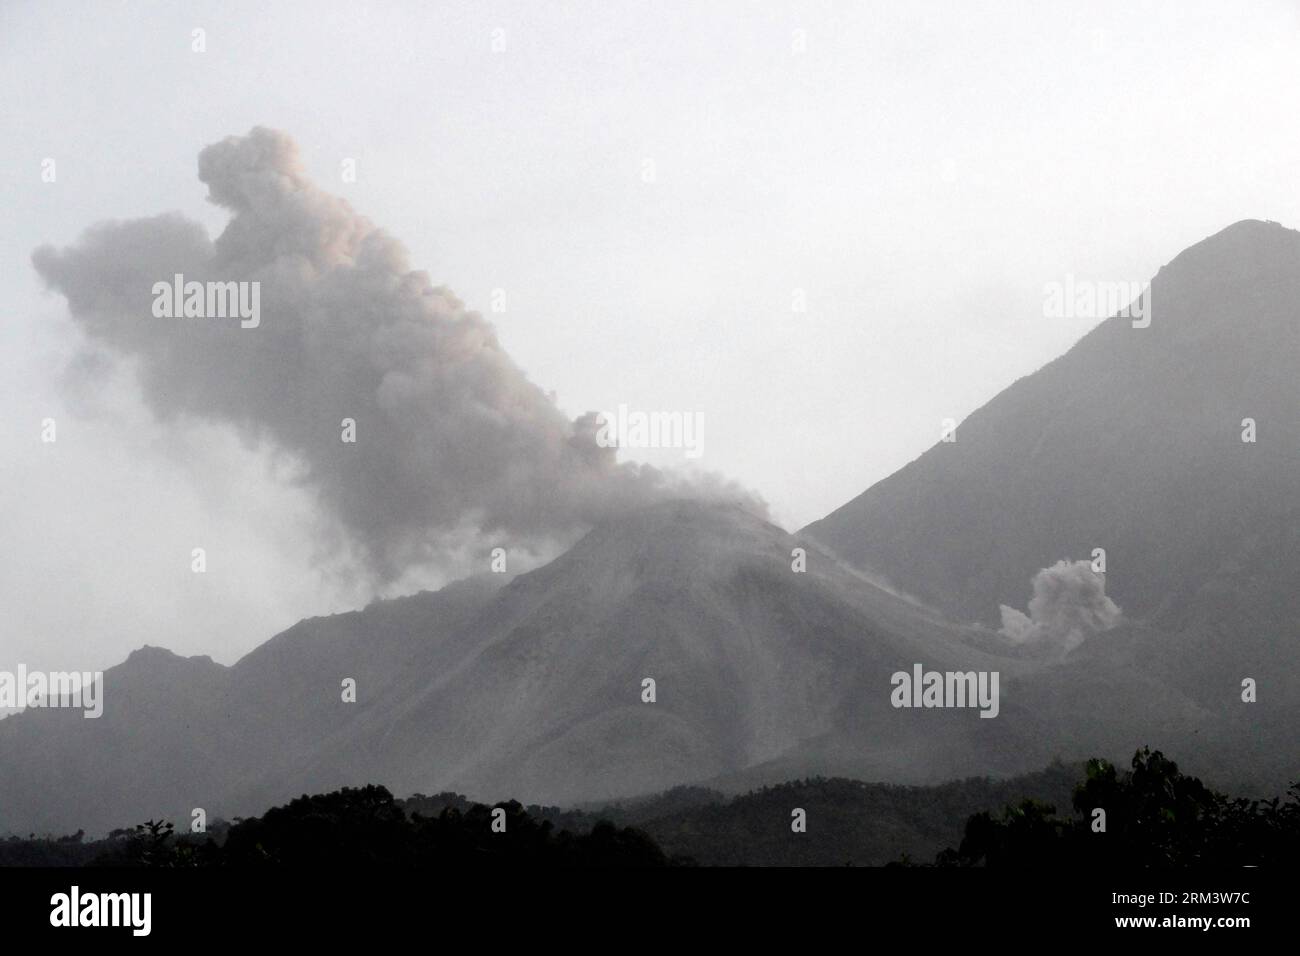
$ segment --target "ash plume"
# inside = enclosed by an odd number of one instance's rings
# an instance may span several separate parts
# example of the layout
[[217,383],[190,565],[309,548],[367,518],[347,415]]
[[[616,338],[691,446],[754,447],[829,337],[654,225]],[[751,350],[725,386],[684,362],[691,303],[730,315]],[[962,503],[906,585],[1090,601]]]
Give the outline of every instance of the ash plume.
[[[685,476],[616,460],[616,449],[599,446],[594,413],[570,421],[500,346],[491,324],[410,264],[403,245],[306,178],[293,141],[284,133],[260,127],[209,146],[199,154],[199,178],[208,187],[208,199],[232,213],[224,231],[213,241],[201,224],[174,213],[94,225],[69,248],[40,247],[32,261],[47,285],[66,297],[72,316],[94,348],[134,361],[145,401],[158,419],[181,429],[197,419],[227,424],[295,459],[299,481],[315,493],[332,534],[341,535],[377,578],[390,582],[411,566],[440,561],[470,533],[521,544],[562,541],[608,514],[674,496],[731,498],[762,515],[763,501],[716,475]],[[260,325],[242,328],[238,319],[156,316],[154,285],[179,275],[188,283],[260,282]],[[341,440],[343,419],[355,420],[355,444]]]

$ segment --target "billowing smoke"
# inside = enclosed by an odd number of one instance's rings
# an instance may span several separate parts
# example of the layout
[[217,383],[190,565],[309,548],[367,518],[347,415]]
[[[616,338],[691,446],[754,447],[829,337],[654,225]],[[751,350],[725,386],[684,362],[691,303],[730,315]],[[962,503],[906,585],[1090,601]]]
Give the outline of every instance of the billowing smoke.
[[1090,562],[1061,560],[1052,566],[1039,571],[1033,578],[1033,594],[1028,605],[1028,614],[1005,605],[1001,606],[1002,634],[1015,643],[1052,647],[1067,653],[1091,635],[1112,629],[1121,622],[1121,610],[1105,593],[1104,576],[1093,571]]
[[[301,481],[316,493],[327,517],[378,577],[390,581],[410,566],[438,561],[468,529],[496,540],[535,544],[563,539],[608,514],[676,495],[726,497],[762,514],[763,502],[716,476],[687,478],[615,459],[616,450],[598,445],[595,414],[570,421],[503,351],[490,324],[421,271],[411,271],[404,245],[307,180],[289,136],[257,127],[246,136],[228,138],[201,150],[198,171],[211,200],[233,215],[215,242],[201,225],[178,214],[94,225],[72,248],[38,248],[32,260],[46,283],[66,297],[73,317],[96,347],[135,360],[145,401],[159,419],[183,427],[195,418],[234,425],[247,437],[294,456]],[[258,283],[258,319],[185,317],[182,301],[159,305],[161,284],[171,285],[179,274],[187,301],[189,284]],[[345,418],[355,422],[354,442],[345,441]]]

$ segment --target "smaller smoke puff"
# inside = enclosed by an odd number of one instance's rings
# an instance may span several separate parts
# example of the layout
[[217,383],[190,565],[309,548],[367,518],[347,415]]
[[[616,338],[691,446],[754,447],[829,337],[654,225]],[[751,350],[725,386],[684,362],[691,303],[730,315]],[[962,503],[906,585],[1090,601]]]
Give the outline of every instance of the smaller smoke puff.
[[1109,630],[1120,624],[1122,611],[1105,593],[1104,577],[1093,571],[1089,561],[1061,561],[1036,573],[1033,580],[1033,594],[1028,605],[1028,614],[1006,605],[1000,606],[1002,623],[1000,633],[1016,644],[1053,646],[1065,653],[1078,646],[1089,636]]

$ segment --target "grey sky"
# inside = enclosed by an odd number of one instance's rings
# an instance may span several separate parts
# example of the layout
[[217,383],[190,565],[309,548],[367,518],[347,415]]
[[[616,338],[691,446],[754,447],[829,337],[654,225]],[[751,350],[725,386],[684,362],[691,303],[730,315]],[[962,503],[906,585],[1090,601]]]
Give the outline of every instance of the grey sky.
[[[91,223],[178,211],[218,233],[226,220],[197,178],[197,153],[210,143],[264,124],[296,138],[311,178],[407,245],[412,263],[492,321],[508,354],[569,416],[618,406],[700,412],[706,421],[701,465],[761,492],[777,522],[792,529],[824,514],[934,443],[943,417],[959,418],[1071,345],[1093,321],[1043,318],[1043,284],[1064,278],[1144,279],[1184,247],[1243,217],[1300,224],[1299,17],[1293,4],[1166,3],[630,4],[77,4],[9,2],[0,7],[0,181],[7,221],[0,235],[0,508],[7,547],[0,561],[0,666],[104,668],[145,642],[229,661],[302,616],[355,607],[369,595],[316,562],[312,498],[277,475],[274,457],[216,426],[182,433],[160,428],[140,400],[130,369],[69,369],[78,335],[61,297],[45,294],[29,259],[38,245],[69,246]],[[664,467],[684,465],[678,452],[636,455]],[[209,573],[191,574],[189,553],[206,547]],[[58,443],[39,442],[43,418],[58,419]],[[43,159],[57,161],[57,181],[41,182]],[[341,180],[343,159],[356,159],[357,182]],[[206,53],[191,51],[193,29],[206,30]],[[505,290],[507,312],[492,313],[492,290]]]

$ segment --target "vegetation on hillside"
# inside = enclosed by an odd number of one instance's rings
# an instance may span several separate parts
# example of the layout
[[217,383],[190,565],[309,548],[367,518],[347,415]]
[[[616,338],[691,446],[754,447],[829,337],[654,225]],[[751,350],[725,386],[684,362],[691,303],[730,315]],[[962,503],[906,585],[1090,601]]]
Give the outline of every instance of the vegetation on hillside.
[[1103,867],[1292,866],[1300,848],[1300,783],[1290,786],[1286,801],[1277,798],[1267,801],[1227,797],[1208,788],[1197,778],[1181,773],[1171,759],[1145,748],[1135,754],[1130,771],[1121,772],[1107,761],[1093,760],[1087,764],[1085,780],[1076,787],[1072,800],[1073,815],[1058,816],[1054,805],[1027,799],[995,816],[987,812],[975,814],[967,822],[960,845],[939,855],[939,866],[1038,867],[1042,866]]
[[[1080,767],[1057,763],[1039,773],[1004,781],[977,778],[931,787],[907,787],[819,777],[768,787],[734,798],[699,787],[680,787],[652,797],[591,810],[504,804],[490,807],[450,793],[396,800],[384,787],[370,786],[299,798],[253,819],[215,822],[205,834],[177,834],[169,821],[153,820],[88,843],[81,832],[69,837],[0,840],[0,865],[216,867],[334,866],[415,867],[655,867],[669,865],[915,865],[929,859],[944,867],[1173,867],[1290,864],[1300,850],[1300,783],[1291,787],[1285,800],[1230,799],[1182,772],[1159,751],[1139,750],[1127,772],[1099,759]],[[1069,801],[1074,813],[1060,816],[1055,808]],[[804,830],[792,825],[797,811],[803,811]]]

